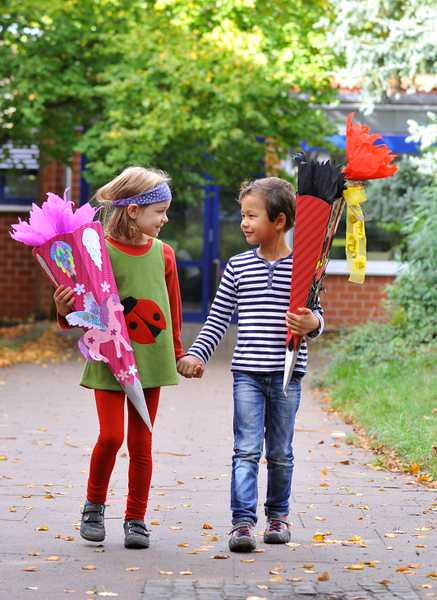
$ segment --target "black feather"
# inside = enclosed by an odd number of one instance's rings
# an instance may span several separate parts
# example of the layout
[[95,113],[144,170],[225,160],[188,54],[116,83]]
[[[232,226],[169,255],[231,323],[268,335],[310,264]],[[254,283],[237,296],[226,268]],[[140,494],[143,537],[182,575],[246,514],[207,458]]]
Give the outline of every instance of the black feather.
[[331,204],[342,195],[345,185],[345,179],[341,171],[341,167],[329,161],[320,162],[313,160],[308,160],[304,153],[293,156],[298,166],[297,191],[299,195],[309,195],[317,197]]

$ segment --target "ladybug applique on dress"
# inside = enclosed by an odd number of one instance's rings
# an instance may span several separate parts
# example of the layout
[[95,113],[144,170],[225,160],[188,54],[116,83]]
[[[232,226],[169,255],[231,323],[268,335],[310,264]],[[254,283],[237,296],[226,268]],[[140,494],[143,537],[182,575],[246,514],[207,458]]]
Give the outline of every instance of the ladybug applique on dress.
[[124,307],[124,315],[129,334],[130,339],[142,344],[150,344],[155,343],[156,339],[162,330],[166,329],[166,321],[163,313],[159,306],[154,301],[147,299],[137,299],[131,296],[120,301]]

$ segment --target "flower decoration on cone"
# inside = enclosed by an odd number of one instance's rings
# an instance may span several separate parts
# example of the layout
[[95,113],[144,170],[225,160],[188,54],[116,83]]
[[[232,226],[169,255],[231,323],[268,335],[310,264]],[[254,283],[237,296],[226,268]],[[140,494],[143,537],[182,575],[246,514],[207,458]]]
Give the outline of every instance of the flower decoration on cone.
[[[295,313],[301,307],[313,308],[316,303],[325,273],[332,241],[339,222],[344,204],[343,193],[345,182],[340,167],[328,161],[320,163],[306,158],[301,154],[295,157],[298,167],[293,253],[293,263],[289,311]],[[289,332],[287,339],[283,388],[285,393],[292,375],[301,343],[302,337]]]
[[343,192],[347,207],[346,222],[346,256],[350,273],[349,281],[356,283],[363,283],[366,269],[366,242],[364,217],[361,205],[366,200],[366,196],[363,182],[369,180],[390,177],[397,171],[397,167],[392,163],[396,156],[390,152],[389,148],[384,144],[380,143],[383,139],[380,134],[370,134],[367,126],[353,122],[354,113],[350,113],[347,118],[346,137],[346,155],[347,163],[343,170],[345,176],[347,180],[347,189]]
[[12,226],[11,238],[33,247],[33,254],[51,283],[56,287],[60,285],[69,286],[75,291],[74,311],[65,317],[70,325],[83,327],[87,330],[77,343],[81,352],[87,360],[103,361],[107,365],[150,430],[152,426],[140,380],[136,376],[138,371],[123,312],[124,308],[120,300],[103,234],[101,223],[93,220],[97,211],[88,202],[73,212],[73,203],[66,199],[67,189],[63,199],[52,193],[48,193],[48,198],[40,207],[33,203],[28,221],[20,221]]

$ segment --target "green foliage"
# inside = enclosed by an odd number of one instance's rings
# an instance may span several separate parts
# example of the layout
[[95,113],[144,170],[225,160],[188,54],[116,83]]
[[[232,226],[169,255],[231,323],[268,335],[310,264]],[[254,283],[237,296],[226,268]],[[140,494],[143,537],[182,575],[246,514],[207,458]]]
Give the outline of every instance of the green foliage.
[[390,231],[401,232],[412,212],[416,199],[421,196],[423,189],[429,185],[429,177],[420,172],[409,156],[402,156],[397,162],[398,170],[392,177],[369,182],[367,194],[371,201],[364,206],[367,221],[376,221],[378,225]]
[[404,323],[403,328],[407,337],[418,342],[430,342],[437,337],[437,246],[435,237],[437,229],[437,187],[430,187],[422,190],[421,194],[416,200],[414,212],[408,219],[404,229],[407,237],[407,246],[408,262],[405,269],[393,285],[389,287],[389,297],[393,306],[404,313]]
[[342,59],[345,67],[336,74],[341,82],[348,87],[360,86],[362,102],[369,112],[373,111],[374,104],[387,96],[395,96],[402,88],[413,92],[421,85],[421,91],[429,91],[432,87],[432,79],[425,81],[419,76],[436,73],[437,55],[435,51],[435,32],[437,28],[437,5],[435,0],[349,0],[337,4],[334,24],[330,27],[329,23],[323,24],[330,29],[329,38],[333,47]]
[[0,98],[1,144],[10,141],[16,144],[37,143],[46,155],[66,161],[77,148],[86,153],[88,179],[98,185],[128,164],[151,164],[168,170],[179,188],[187,193],[208,174],[221,184],[235,186],[240,179],[260,172],[265,151],[261,138],[271,139],[279,156],[284,156],[289,148],[305,139],[312,144],[320,144],[329,129],[323,113],[314,107],[332,98],[329,76],[334,59],[322,32],[313,27],[322,15],[329,15],[329,3],[324,0],[296,1],[229,0],[221,2],[174,0],[84,0],[54,1],[44,6],[40,2],[28,0],[19,4],[7,1],[6,17],[1,27],[0,76],[6,93]]

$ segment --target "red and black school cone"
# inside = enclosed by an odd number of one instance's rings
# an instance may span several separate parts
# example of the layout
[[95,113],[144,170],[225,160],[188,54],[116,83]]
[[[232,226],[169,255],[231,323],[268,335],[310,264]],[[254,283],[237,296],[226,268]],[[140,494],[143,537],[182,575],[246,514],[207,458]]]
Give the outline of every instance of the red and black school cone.
[[[295,313],[299,307],[314,307],[326,268],[328,255],[334,234],[338,224],[343,206],[342,194],[344,187],[344,180],[339,167],[327,161],[323,163],[305,160],[300,154],[296,159],[298,163],[298,175],[293,248],[293,262],[289,311]],[[285,394],[293,373],[302,337],[289,331],[287,337],[283,389]]]

